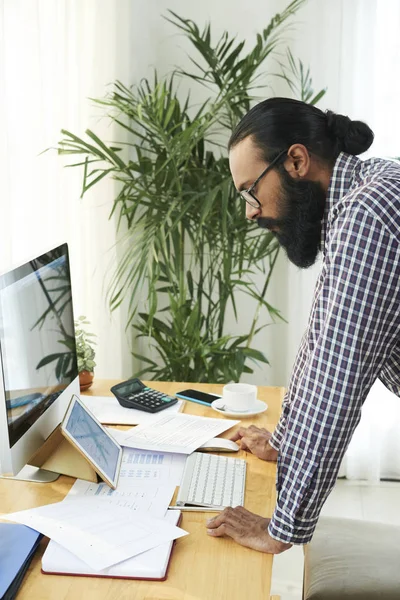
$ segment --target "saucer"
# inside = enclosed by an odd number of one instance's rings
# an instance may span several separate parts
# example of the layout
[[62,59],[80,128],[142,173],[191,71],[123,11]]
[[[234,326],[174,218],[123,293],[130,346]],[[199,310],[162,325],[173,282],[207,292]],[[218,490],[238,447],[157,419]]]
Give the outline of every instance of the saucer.
[[224,402],[223,398],[219,398],[211,403],[211,407],[217,412],[228,417],[237,417],[244,418],[260,414],[266,411],[268,407],[266,403],[260,400],[256,400],[255,404],[253,408],[246,411],[235,411],[227,407],[223,410],[217,407],[224,407]]

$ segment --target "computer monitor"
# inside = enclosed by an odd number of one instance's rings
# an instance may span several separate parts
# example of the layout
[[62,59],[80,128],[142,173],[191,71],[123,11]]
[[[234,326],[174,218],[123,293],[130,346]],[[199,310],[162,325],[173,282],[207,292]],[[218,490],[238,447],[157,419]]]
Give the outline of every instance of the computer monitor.
[[59,475],[25,466],[61,422],[73,393],[79,396],[79,382],[76,353],[68,245],[64,244],[0,276],[0,474],[28,480],[53,481]]

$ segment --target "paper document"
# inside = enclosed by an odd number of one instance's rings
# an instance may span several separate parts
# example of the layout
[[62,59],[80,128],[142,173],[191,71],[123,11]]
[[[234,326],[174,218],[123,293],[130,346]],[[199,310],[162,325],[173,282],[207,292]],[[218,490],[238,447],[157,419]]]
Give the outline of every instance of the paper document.
[[[172,541],[135,556],[106,569],[99,571],[92,569],[85,563],[54,541],[50,541],[42,559],[42,568],[44,572],[60,574],[59,573],[71,574],[92,575],[107,577],[114,577],[163,579],[165,577],[172,549]],[[175,525],[179,519],[180,514],[179,511],[168,511],[165,517],[165,521]]]
[[138,450],[128,447],[124,448],[119,481],[124,483],[128,481],[132,482],[135,481],[142,484],[147,483],[155,483],[158,485],[167,483],[179,486],[182,478],[186,460],[186,456],[182,454],[159,452],[154,452],[143,450]]
[[[122,407],[114,396],[86,396],[82,394],[81,399],[88,408],[97,418],[103,424],[134,425],[150,422],[156,420],[160,413],[150,413],[140,410]],[[180,411],[183,401],[177,401],[179,402],[162,411],[163,414],[174,414]]]
[[97,484],[81,480],[77,480],[72,487],[68,495],[64,501],[68,501],[73,497],[92,497],[95,503],[96,498],[100,498],[114,506],[128,507],[133,511],[139,511],[162,519],[165,515],[175,490],[175,484],[164,484],[162,487],[151,484],[144,486],[139,482],[131,481],[125,482],[120,480],[116,490],[111,489],[107,484],[103,483]]
[[163,415],[157,421],[147,424],[140,425],[127,431],[121,431],[109,428],[110,432],[121,445],[127,447],[164,452],[190,454],[207,441],[237,424],[239,420],[218,419],[188,415],[179,413],[174,415]]
[[126,507],[114,505],[111,511],[108,499],[88,497],[72,497],[70,499],[54,504],[1,516],[5,520],[21,523],[44,534],[68,550],[94,569],[99,570],[104,569],[145,551],[188,534],[181,529],[166,522],[166,521]]

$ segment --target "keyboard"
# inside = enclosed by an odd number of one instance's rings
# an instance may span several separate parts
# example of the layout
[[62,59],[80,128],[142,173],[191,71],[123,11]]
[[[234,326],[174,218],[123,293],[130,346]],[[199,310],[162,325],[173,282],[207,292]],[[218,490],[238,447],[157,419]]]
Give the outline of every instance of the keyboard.
[[210,507],[221,509],[229,506],[233,507],[244,504],[245,479],[246,475],[246,460],[231,458],[210,454],[194,452],[187,459],[177,499],[176,506],[189,506],[187,505]]

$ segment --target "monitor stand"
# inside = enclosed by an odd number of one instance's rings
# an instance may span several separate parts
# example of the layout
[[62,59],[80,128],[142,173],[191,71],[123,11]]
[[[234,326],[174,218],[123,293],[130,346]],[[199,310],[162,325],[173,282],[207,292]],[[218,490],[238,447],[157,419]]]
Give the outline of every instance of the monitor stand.
[[83,454],[72,445],[67,438],[62,435],[60,426],[59,425],[47,439],[42,446],[29,460],[29,464],[24,467],[16,476],[9,476],[5,475],[0,477],[7,479],[44,483],[54,482],[61,474],[97,483],[98,479],[96,472]]
[[16,480],[39,483],[49,483],[57,480],[60,474],[55,472],[44,469],[38,468],[30,465],[26,465],[18,474],[14,476],[0,475],[0,479]]

